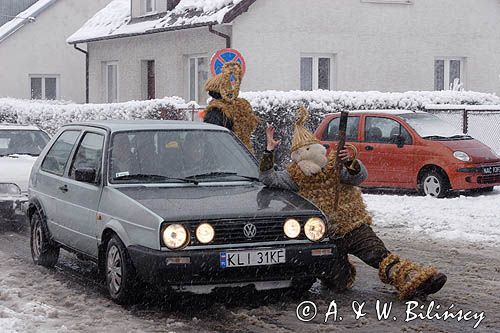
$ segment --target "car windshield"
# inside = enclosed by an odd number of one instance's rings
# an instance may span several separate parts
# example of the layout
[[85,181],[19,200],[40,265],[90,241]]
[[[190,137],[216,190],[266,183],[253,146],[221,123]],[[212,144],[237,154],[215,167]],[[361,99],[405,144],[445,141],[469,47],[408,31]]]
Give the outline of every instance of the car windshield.
[[258,180],[258,168],[255,160],[233,137],[229,132],[222,131],[182,130],[145,130],[141,131],[117,132],[112,138],[109,165],[109,183],[147,183],[180,182],[196,184],[205,181],[219,181]]
[[0,156],[14,155],[14,154],[38,156],[49,141],[50,139],[46,133],[39,130],[0,130]]
[[404,119],[422,138],[433,140],[458,140],[471,139],[471,137],[463,134],[460,130],[443,120],[434,115],[427,113],[410,113],[406,114],[401,114],[400,117]]

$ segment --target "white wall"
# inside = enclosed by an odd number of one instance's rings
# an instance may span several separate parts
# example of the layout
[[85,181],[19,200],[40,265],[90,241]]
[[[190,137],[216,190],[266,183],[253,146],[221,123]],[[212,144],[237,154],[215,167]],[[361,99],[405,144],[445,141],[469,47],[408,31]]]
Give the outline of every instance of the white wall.
[[248,91],[271,89],[288,90],[300,88],[300,53],[330,53],[336,56],[336,90],[372,90],[389,91],[434,90],[434,59],[438,56],[453,56],[466,57],[466,89],[500,94],[500,0],[413,0],[413,5],[365,3],[360,0],[316,0],[312,1],[294,0],[257,0],[246,13],[237,18],[233,25],[233,47],[242,52],[247,64],[247,73],[241,88]]
[[[118,77],[119,101],[137,100],[142,99],[142,84],[143,80],[141,66],[141,60],[155,60],[156,97],[177,96],[188,98],[189,94],[188,85],[188,56],[195,54],[206,55],[209,59],[218,50],[225,47],[225,39],[208,32],[208,27],[152,34],[143,36],[131,37],[89,43],[89,49],[91,57],[90,70],[90,102],[106,102],[103,72],[103,62],[118,61]],[[229,32],[226,27],[218,27],[218,31]]]
[[34,23],[27,24],[0,44],[0,97],[11,97],[28,99],[31,97],[30,88],[29,74],[60,74],[60,98],[77,102],[85,102],[85,55],[66,43],[66,38],[80,28],[86,21],[111,0],[94,0],[90,1],[74,0],[58,0],[50,7],[39,15]]

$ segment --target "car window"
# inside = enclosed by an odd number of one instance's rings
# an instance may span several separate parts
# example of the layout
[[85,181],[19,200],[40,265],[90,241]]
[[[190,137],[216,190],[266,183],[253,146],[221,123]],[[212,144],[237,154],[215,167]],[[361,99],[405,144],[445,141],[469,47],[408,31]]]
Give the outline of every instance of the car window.
[[42,170],[62,176],[63,174],[69,158],[69,156],[78,137],[81,131],[73,131],[64,131],[54,143],[48,152],[42,163],[41,168]]
[[93,133],[85,133],[83,138],[80,143],[74,156],[71,168],[70,167],[69,177],[73,179],[75,178],[75,170],[81,168],[88,168],[96,170],[96,179],[94,179],[94,182],[98,180],[101,168],[102,156],[104,140],[104,136],[100,134]]
[[396,144],[396,139],[398,135],[402,135],[405,140],[405,144],[412,144],[411,136],[407,130],[398,122],[392,119],[383,117],[366,117],[364,133],[364,138],[365,142],[382,143]]
[[[349,116],[348,118],[346,132],[346,141],[354,142],[358,141],[359,116]],[[327,127],[325,132],[323,134],[322,141],[338,141],[338,133],[339,127],[340,117],[336,117],[331,120]]]
[[37,130],[0,130],[0,155],[23,154],[38,156],[49,141],[49,136],[44,132]]
[[[231,173],[258,178],[258,169],[253,159],[233,137],[230,133],[221,131],[179,130],[159,130],[155,131],[144,131],[120,132],[113,135],[111,143],[110,164],[110,182],[138,182],[138,179],[123,178],[134,175],[155,175],[165,177],[182,178],[199,175],[217,173]],[[213,181],[226,181],[228,177],[221,176]],[[157,181],[158,177],[148,179],[142,181]]]

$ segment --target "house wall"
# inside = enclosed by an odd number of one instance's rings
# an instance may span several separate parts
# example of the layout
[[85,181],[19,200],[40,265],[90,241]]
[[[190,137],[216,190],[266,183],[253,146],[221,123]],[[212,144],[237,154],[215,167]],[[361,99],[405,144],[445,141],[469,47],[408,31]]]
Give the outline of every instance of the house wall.
[[6,39],[0,45],[0,97],[9,97],[29,99],[31,96],[29,74],[57,74],[60,78],[60,98],[64,100],[71,100],[77,102],[85,102],[85,55],[66,43],[66,38],[80,28],[86,21],[111,0],[94,0],[90,1],[74,0],[59,0],[39,15],[34,22],[26,25]]
[[[156,97],[179,96],[186,98],[189,96],[188,65],[188,55],[205,55],[210,59],[211,55],[220,49],[225,47],[225,40],[209,32],[208,27],[160,33],[95,42],[88,44],[91,57],[90,68],[90,102],[106,102],[106,93],[104,85],[105,80],[103,68],[105,62],[118,61],[118,101],[138,100],[143,98],[142,84],[144,72],[140,62],[147,60],[155,60],[155,67]],[[230,32],[227,27],[217,27],[221,31]]]
[[234,48],[238,49],[246,59],[247,72],[241,89],[248,91],[271,89],[291,90],[300,88],[300,53],[325,53],[335,55],[336,68],[334,89],[339,90],[372,90],[389,91],[434,90],[434,58],[440,56],[457,56],[466,58],[466,89],[500,94],[500,36],[498,24],[500,20],[500,2],[496,0],[413,0],[411,5],[366,2],[361,0],[315,0],[310,2],[301,0],[277,0],[267,1],[257,0],[248,11],[234,21],[232,31]]

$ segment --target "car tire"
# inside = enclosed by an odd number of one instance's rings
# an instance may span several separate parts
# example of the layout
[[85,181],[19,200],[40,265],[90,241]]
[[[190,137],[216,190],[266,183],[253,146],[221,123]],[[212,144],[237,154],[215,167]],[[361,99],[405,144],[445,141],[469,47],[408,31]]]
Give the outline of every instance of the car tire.
[[420,179],[420,183],[419,186],[421,194],[425,196],[430,196],[438,198],[442,198],[447,196],[450,189],[450,185],[446,175],[442,172],[433,169],[425,172]]
[[124,245],[117,235],[113,235],[109,241],[106,248],[106,254],[104,259],[106,284],[109,294],[113,301],[118,304],[128,304],[130,303],[135,292],[137,282],[135,268],[134,268],[130,257]]
[[59,258],[60,248],[54,244],[50,239],[47,227],[41,214],[37,211],[35,211],[31,218],[30,241],[31,252],[34,263],[49,268],[53,268],[56,264]]

